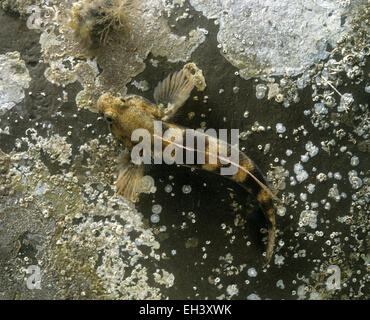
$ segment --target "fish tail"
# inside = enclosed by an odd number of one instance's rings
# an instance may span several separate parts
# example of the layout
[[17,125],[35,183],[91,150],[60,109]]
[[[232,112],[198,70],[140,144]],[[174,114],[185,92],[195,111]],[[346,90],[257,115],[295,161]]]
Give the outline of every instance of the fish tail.
[[[266,259],[268,263],[272,256],[274,245],[276,232],[275,211],[275,207],[274,202],[277,198],[268,187],[264,178],[260,171],[250,158],[238,150],[238,163],[235,163],[231,160],[220,155],[221,146],[225,146],[225,142],[205,134],[203,134],[205,139],[204,150],[204,164],[200,165],[191,165],[190,167],[204,170],[218,174],[222,174],[222,168],[232,165],[238,168],[236,173],[227,177],[241,185],[246,191],[256,197],[258,201],[263,213],[268,226],[268,242],[266,250]],[[198,152],[198,143],[191,148],[184,148],[194,152]],[[183,132],[183,140],[187,146],[187,137],[184,130]],[[227,154],[229,154],[232,147],[231,145],[227,144]]]
[[244,188],[251,194],[255,196],[263,213],[268,226],[268,241],[266,251],[266,261],[269,262],[272,256],[274,247],[276,232],[275,207],[274,202],[275,196],[267,186],[264,178],[260,171],[252,161],[245,154],[241,154],[239,162],[239,167],[237,173],[230,177]]
[[276,234],[275,206],[272,199],[268,192],[263,189],[261,189],[257,196],[257,199],[261,208],[263,212],[268,225],[268,241],[266,251],[266,260],[268,264],[272,256],[273,252]]

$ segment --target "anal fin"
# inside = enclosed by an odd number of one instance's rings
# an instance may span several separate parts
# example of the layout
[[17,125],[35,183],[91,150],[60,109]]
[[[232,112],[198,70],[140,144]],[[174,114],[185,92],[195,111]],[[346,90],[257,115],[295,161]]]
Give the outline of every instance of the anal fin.
[[118,174],[116,182],[116,193],[121,196],[135,203],[138,199],[138,196],[140,192],[141,182],[144,172],[144,165],[136,165],[132,163],[128,160],[127,156],[123,156],[120,160],[120,163],[118,167]]

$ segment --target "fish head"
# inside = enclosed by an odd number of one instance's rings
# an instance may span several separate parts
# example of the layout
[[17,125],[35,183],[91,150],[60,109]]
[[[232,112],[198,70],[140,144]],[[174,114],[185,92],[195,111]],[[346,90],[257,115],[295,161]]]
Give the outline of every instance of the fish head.
[[116,97],[109,93],[105,93],[100,96],[97,103],[98,107],[99,114],[103,116],[109,127],[111,133],[117,138],[122,141],[131,134],[130,125],[130,105],[123,99]]
[[115,97],[109,93],[105,93],[99,97],[97,104],[98,106],[98,110],[99,112],[109,124],[113,124],[119,121],[120,116],[124,113],[125,105],[121,100],[120,98]]
[[152,119],[150,113],[148,113],[148,101],[143,97],[135,95],[125,95],[120,97],[116,97],[109,93],[104,93],[98,100],[98,110],[108,124],[113,135],[120,140],[123,141],[130,138],[133,131],[138,128],[144,128],[149,119],[150,126],[152,126]]

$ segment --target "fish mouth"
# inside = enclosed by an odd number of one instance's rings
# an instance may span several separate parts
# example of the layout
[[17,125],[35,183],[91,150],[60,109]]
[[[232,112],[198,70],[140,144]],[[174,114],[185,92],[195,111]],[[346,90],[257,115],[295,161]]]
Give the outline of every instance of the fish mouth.
[[112,124],[113,120],[113,118],[108,115],[104,114],[103,115],[104,119],[108,124]]

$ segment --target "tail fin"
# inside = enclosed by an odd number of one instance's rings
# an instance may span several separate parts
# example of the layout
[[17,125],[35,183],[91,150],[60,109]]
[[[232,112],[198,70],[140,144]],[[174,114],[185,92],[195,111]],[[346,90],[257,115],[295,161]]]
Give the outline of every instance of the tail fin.
[[275,206],[273,201],[277,198],[266,185],[265,179],[253,162],[244,154],[240,153],[239,168],[238,172],[234,175],[231,178],[246,189],[250,193],[256,196],[268,225],[268,242],[266,250],[266,261],[269,262],[272,256],[274,247],[276,233]]
[[268,241],[266,251],[266,262],[268,263],[271,259],[273,252],[275,240],[276,232],[275,208],[271,195],[267,193],[265,189],[261,189],[257,195],[257,199],[263,212],[268,224]]

